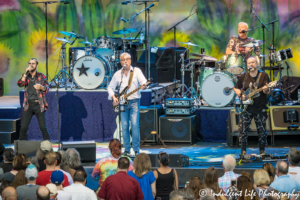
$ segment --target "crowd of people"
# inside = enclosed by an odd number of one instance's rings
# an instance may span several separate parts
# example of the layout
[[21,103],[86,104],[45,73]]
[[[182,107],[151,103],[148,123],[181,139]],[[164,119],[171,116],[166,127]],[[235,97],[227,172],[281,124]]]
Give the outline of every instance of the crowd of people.
[[97,191],[92,190],[86,186],[87,178],[87,174],[81,164],[80,160],[80,156],[76,149],[60,150],[57,152],[53,152],[52,145],[49,141],[43,141],[40,146],[35,157],[28,158],[23,154],[16,155],[12,148],[5,149],[3,155],[3,161],[0,165],[0,178],[1,182],[0,189],[1,199],[6,200],[48,200],[52,199],[61,200],[135,200],[195,200],[267,200],[300,200],[300,152],[295,148],[290,148],[288,156],[288,162],[278,160],[275,170],[271,163],[265,163],[261,169],[256,169],[252,176],[247,172],[235,173],[236,159],[230,155],[226,155],[223,160],[223,164],[224,176],[219,176],[217,171],[213,166],[206,169],[203,179],[197,176],[195,176],[186,181],[185,187],[180,187],[178,179],[177,171],[169,166],[170,161],[169,156],[166,152],[160,152],[157,158],[160,166],[152,172],[150,157],[144,153],[139,153],[133,161],[128,157],[121,154],[121,145],[119,140],[113,139],[109,143],[110,156],[100,159],[95,166],[91,177],[100,182]]

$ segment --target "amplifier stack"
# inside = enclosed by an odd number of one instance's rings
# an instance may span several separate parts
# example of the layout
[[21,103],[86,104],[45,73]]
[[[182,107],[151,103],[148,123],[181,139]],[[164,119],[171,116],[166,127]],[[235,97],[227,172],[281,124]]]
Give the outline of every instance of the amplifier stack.
[[195,110],[193,107],[194,105],[193,99],[189,98],[170,98],[166,99],[166,115],[169,116],[175,116],[173,115],[180,116],[189,116],[194,114]]

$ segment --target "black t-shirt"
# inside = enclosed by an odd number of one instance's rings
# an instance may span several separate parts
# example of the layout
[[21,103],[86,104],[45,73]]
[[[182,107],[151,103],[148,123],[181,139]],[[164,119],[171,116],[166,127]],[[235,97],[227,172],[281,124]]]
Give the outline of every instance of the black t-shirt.
[[45,166],[44,160],[38,160],[39,167],[38,172],[40,172],[46,169],[46,164]]
[[[268,83],[269,83],[269,79],[268,74],[264,72],[258,71],[257,76],[255,77],[251,77],[249,73],[244,74],[240,76],[235,86],[236,89],[240,89],[243,88],[244,79],[245,81],[245,85],[243,91],[246,91],[249,87],[250,84],[254,90],[254,86],[259,75],[261,72],[261,75],[257,89],[258,89],[264,86]],[[262,90],[261,92],[253,97],[253,101],[254,101],[252,105],[248,105],[247,110],[247,111],[251,113],[256,114],[263,112],[267,109],[268,99],[268,95],[264,94]],[[246,74],[247,75],[246,80],[245,78]]]
[[28,77],[29,81],[27,91],[28,89],[28,100],[36,100],[38,99],[36,90],[33,86],[35,85],[35,82],[36,78],[31,76],[31,74],[29,74]]
[[6,163],[2,162],[4,163],[0,163],[0,168],[2,168],[4,173],[9,172],[13,169],[13,167],[12,163]]

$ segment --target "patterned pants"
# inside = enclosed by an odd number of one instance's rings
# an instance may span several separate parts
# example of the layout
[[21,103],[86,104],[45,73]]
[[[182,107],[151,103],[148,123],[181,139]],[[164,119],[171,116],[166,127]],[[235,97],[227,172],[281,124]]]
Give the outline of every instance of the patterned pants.
[[[240,131],[239,137],[239,141],[241,144],[241,146],[242,150],[246,151],[247,141],[248,137],[247,133],[250,131],[250,127],[253,117],[257,128],[258,136],[258,141],[260,149],[260,150],[264,150],[267,143],[267,142],[266,121],[268,116],[267,112],[262,112],[258,114],[254,114],[247,111],[244,113],[243,113],[239,123],[239,133]],[[243,127],[242,125],[243,122]]]

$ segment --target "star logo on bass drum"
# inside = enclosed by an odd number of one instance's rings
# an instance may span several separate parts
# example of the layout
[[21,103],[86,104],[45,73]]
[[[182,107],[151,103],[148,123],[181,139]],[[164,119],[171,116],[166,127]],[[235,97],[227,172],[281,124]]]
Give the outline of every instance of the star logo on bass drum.
[[83,62],[81,68],[76,68],[80,71],[79,76],[81,76],[82,74],[86,74],[84,75],[88,76],[86,72],[89,68],[85,68]]

